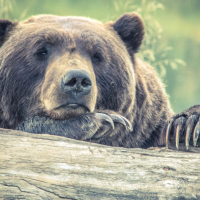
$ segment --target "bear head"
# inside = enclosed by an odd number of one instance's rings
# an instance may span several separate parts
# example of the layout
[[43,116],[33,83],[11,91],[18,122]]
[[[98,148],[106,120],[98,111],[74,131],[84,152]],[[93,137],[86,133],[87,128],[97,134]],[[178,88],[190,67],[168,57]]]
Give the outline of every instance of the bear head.
[[138,50],[142,42],[144,31],[143,23],[139,16],[135,13],[123,14],[116,22],[108,22],[104,24],[98,21],[82,17],[63,17],[51,15],[41,15],[32,17],[20,23],[16,22],[13,23],[7,20],[0,20],[0,94],[1,98],[0,103],[0,127],[9,128],[14,128],[21,122],[27,118],[33,116],[47,116],[55,119],[64,120],[79,115],[97,110],[112,110],[127,115],[132,111],[135,101],[136,83],[134,71],[134,55]]

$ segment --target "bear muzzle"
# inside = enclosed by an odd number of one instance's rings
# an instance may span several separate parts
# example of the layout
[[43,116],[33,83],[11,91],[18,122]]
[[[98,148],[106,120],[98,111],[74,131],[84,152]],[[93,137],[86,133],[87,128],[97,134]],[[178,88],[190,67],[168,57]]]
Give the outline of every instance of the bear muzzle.
[[92,87],[92,81],[88,72],[84,70],[80,69],[75,69],[68,71],[61,79],[61,88],[63,92],[67,94],[69,98],[68,99],[66,104],[60,106],[60,107],[65,108],[72,109],[76,109],[80,107],[83,107],[90,112],[90,110],[85,104],[82,100],[84,96],[90,94]]
[[[49,113],[52,118],[61,119],[66,119],[89,112],[93,112],[94,108],[95,108],[97,92],[96,87],[95,77],[91,77],[91,75],[86,70],[82,69],[71,69],[66,71],[63,75],[62,74],[58,80],[56,74],[52,74],[53,79],[50,79],[50,76],[48,76],[49,79],[47,80],[46,85],[43,89],[42,95],[42,99],[44,103],[47,113]],[[51,83],[50,85],[47,83]]]

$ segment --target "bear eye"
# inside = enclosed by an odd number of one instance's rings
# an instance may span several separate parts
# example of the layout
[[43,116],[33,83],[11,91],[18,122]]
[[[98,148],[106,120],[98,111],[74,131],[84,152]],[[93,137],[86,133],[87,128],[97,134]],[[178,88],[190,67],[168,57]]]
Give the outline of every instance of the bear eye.
[[36,52],[37,57],[42,60],[45,58],[48,53],[48,51],[46,47],[44,47],[40,49]]
[[92,56],[92,60],[95,62],[101,62],[102,60],[103,59],[101,54],[100,53],[96,53]]

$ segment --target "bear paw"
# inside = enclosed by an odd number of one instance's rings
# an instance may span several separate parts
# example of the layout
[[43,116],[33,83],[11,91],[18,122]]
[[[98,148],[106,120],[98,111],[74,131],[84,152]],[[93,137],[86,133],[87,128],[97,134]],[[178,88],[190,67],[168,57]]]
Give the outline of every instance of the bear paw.
[[108,135],[111,128],[112,128],[113,131],[115,129],[115,125],[113,124],[117,123],[122,124],[125,128],[127,130],[132,131],[133,129],[133,128],[130,122],[124,117],[120,115],[112,114],[109,115],[101,113],[96,113],[95,116],[98,120],[100,120],[102,125],[92,138],[94,139],[98,139]]
[[37,116],[30,118],[27,119],[23,122],[17,127],[17,130],[25,131],[31,133],[43,134],[47,133],[52,135],[56,135],[63,136],[74,139],[83,140],[98,139],[107,136],[115,131],[115,125],[113,124],[122,124],[126,129],[131,130],[132,130],[132,126],[128,120],[124,117],[119,115],[113,114],[93,113],[89,113],[87,114],[81,115],[74,118],[69,118],[71,119],[61,121],[46,117],[41,117]]
[[167,126],[165,130],[166,130],[166,146],[168,149],[169,145],[169,141],[171,140],[175,140],[175,144],[177,149],[179,149],[179,142],[185,142],[185,146],[187,151],[189,148],[190,140],[192,144],[193,142],[194,147],[198,146],[197,144],[198,138],[200,134],[200,113],[199,111],[200,105],[196,105],[181,113],[176,115],[170,119],[166,125]]

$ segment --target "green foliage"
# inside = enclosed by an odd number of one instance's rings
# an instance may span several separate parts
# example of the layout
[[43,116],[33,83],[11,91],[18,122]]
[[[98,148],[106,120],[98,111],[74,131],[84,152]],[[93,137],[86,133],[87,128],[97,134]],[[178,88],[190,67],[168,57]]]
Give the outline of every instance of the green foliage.
[[0,0],[0,18],[9,18],[10,14],[13,10],[13,6],[15,2],[15,0]]
[[165,76],[166,74],[166,68],[167,66],[171,66],[171,68],[175,70],[178,69],[178,65],[186,66],[185,62],[177,58],[172,58],[168,55],[168,51],[172,50],[173,48],[169,46],[164,45],[161,41],[162,37],[162,28],[158,21],[155,19],[154,14],[158,9],[164,10],[164,5],[155,0],[150,2],[145,1],[147,0],[142,0],[141,5],[141,7],[137,9],[137,12],[143,17],[146,29],[146,33],[143,47],[140,52],[140,57],[151,65],[157,68],[161,77]]

